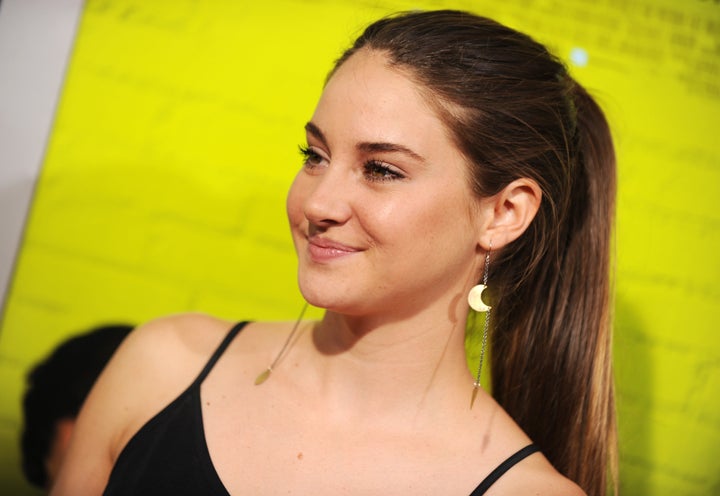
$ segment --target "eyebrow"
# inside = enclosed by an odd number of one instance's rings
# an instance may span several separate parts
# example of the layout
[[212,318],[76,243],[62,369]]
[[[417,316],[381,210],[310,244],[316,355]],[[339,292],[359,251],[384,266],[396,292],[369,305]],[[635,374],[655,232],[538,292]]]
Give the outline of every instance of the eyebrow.
[[[407,147],[398,144],[387,142],[362,142],[357,144],[357,149],[364,152],[397,152],[405,154],[416,160],[424,163],[426,161],[423,157]],[[322,131],[312,122],[308,122],[305,126],[306,131],[321,142],[324,146],[328,147],[328,143],[326,138]]]
[[307,122],[305,126],[305,130],[310,134],[317,139],[326,147],[328,147],[327,141],[324,135],[320,129],[316,125],[311,122]]
[[424,158],[412,150],[404,146],[398,144],[386,142],[362,142],[357,145],[358,149],[365,152],[399,152],[407,155],[420,162],[425,162]]

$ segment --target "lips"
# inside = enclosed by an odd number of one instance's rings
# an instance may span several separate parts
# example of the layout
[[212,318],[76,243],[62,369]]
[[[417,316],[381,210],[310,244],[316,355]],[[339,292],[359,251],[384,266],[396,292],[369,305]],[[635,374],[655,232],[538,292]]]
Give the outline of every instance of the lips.
[[332,240],[315,236],[308,238],[308,250],[312,260],[318,262],[324,262],[341,258],[360,252],[360,249]]

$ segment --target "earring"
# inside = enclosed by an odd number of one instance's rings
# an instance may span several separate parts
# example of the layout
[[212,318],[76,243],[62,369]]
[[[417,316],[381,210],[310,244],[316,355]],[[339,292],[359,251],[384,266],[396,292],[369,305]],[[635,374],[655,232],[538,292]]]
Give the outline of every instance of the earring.
[[487,304],[482,300],[482,296],[487,288],[490,260],[490,254],[492,247],[492,242],[486,253],[485,260],[483,278],[483,282],[473,287],[470,291],[468,297],[468,302],[471,308],[478,312],[485,312],[485,317],[481,344],[480,359],[475,381],[473,387],[470,406],[471,410],[477,395],[478,391],[481,386],[480,378],[486,349],[487,337],[490,318],[490,314],[491,306]]
[[488,305],[483,301],[482,296],[484,292],[487,288],[486,284],[478,284],[471,289],[468,295],[468,302],[470,307],[474,310],[478,312],[488,312],[492,307]]
[[273,371],[274,368],[283,356],[292,340],[293,336],[295,335],[304,314],[308,306],[306,301],[291,331],[279,352],[271,364],[262,372],[256,377],[254,384],[259,385],[265,382],[269,377]]

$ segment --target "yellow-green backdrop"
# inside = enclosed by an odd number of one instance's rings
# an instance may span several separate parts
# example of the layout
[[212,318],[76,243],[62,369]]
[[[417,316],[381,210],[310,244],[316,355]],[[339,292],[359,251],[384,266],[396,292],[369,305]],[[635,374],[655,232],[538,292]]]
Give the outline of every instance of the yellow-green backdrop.
[[86,4],[2,324],[0,339],[0,483],[3,494],[35,494],[21,479],[17,446],[24,373],[61,339],[96,324],[122,321],[141,322],[160,315],[190,310],[208,312],[232,319],[294,319],[302,303],[295,285],[295,262],[284,216],[284,194],[301,160],[296,150],[330,64],[366,22],[391,11],[421,8],[461,8],[488,15],[534,35],[568,61],[575,76],[596,94],[613,124],[619,156],[619,191],[617,233],[616,358],[622,489],[626,495],[720,495],[720,342],[713,327],[720,319],[718,290],[720,198],[720,7],[716,0],[633,0],[383,1],[275,0],[267,3],[231,0],[91,0]]

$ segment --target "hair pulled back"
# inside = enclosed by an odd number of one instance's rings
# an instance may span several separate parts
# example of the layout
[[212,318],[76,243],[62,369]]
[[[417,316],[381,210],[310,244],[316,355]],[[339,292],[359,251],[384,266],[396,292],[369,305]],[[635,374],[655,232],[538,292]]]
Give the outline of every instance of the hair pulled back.
[[536,217],[523,236],[494,254],[489,283],[494,290],[492,345],[492,387],[494,397],[539,446],[556,468],[592,495],[605,495],[609,474],[616,489],[616,432],[611,361],[610,258],[615,196],[615,159],[610,131],[602,111],[585,89],[572,79],[563,63],[530,37],[491,20],[465,12],[444,10],[405,13],[381,19],[369,26],[336,63],[335,70],[361,48],[384,52],[390,65],[406,73],[416,83],[447,126],[455,142],[470,164],[469,179],[478,197],[493,196],[516,178],[531,178],[541,187],[543,197]]

